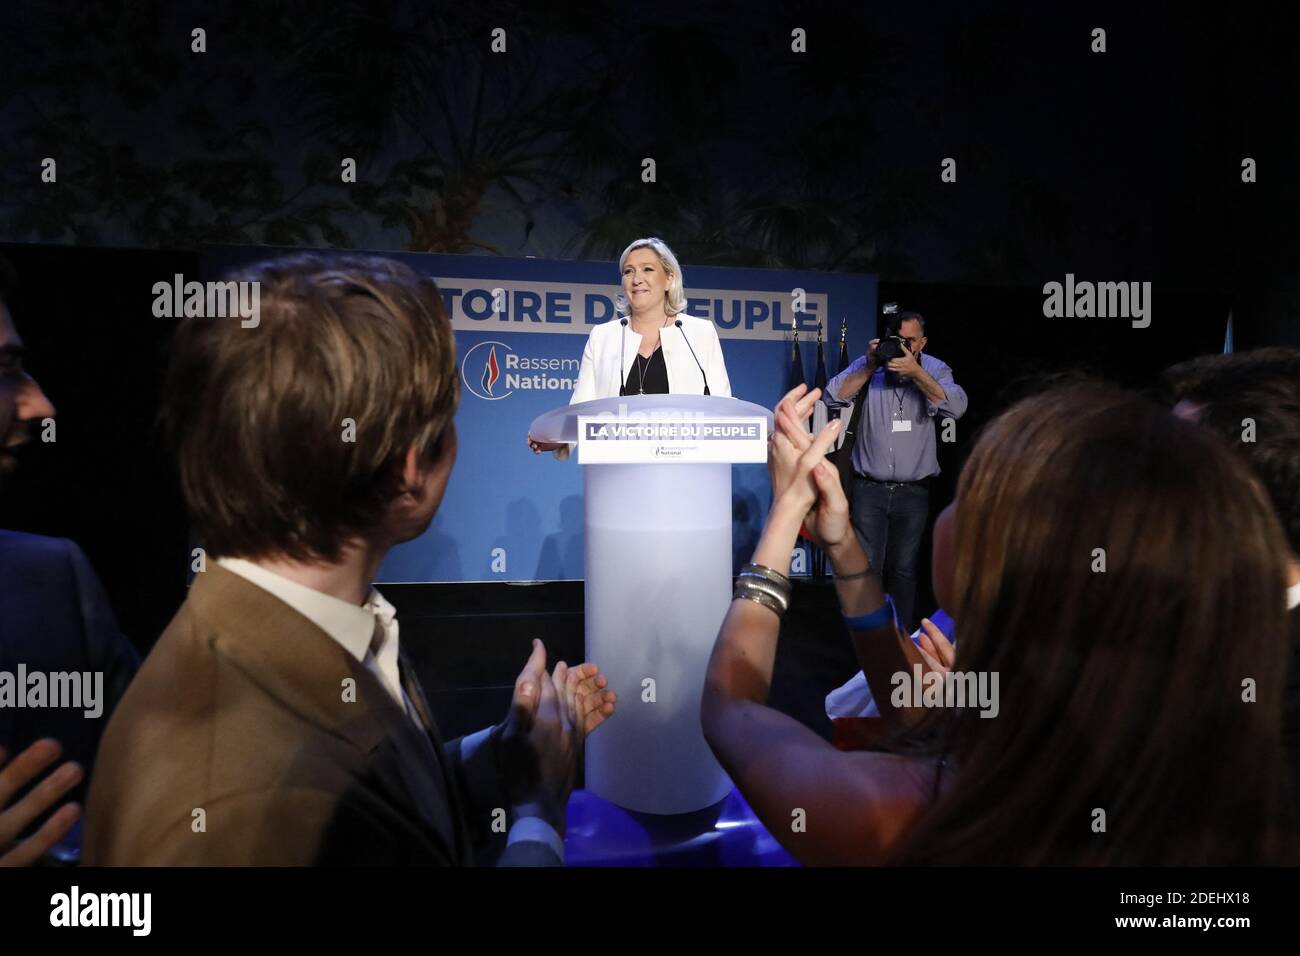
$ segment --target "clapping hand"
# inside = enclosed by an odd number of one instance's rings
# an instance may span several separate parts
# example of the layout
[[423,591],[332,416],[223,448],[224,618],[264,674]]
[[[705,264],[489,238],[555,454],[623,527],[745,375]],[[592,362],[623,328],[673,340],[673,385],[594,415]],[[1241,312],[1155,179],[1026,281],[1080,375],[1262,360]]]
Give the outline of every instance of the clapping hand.
[[802,452],[802,437],[811,438],[806,429],[801,429],[803,435],[797,436],[801,441],[801,447],[794,449],[790,448],[789,434],[785,435],[785,443],[778,446],[776,441],[784,434],[781,427],[783,414],[790,420],[797,422],[806,421],[820,396],[820,389],[808,391],[806,385],[799,385],[786,394],[774,410],[775,423],[770,439],[768,462],[773,495],[778,498],[789,487],[798,468],[798,457]]
[[517,680],[507,719],[493,731],[499,770],[505,790],[517,808],[526,806],[563,832],[564,812],[586,736],[615,712],[617,694],[605,689],[608,682],[596,664],[587,663],[571,668],[561,661],[555,666],[553,675],[546,672],[546,648],[540,640],[534,640],[532,652]]
[[506,719],[492,731],[502,785],[513,805],[529,804],[558,830],[563,826],[564,810],[581,746],[581,734],[574,731],[569,706],[561,707],[553,678],[546,670],[546,650],[541,640],[534,640],[531,654],[516,681],[511,704]]
[[[834,419],[814,438],[807,429],[806,423],[821,393],[819,389],[808,390],[801,385],[787,393],[775,409],[776,424],[769,450],[769,467],[774,495],[779,498],[792,492],[800,498],[806,498],[807,510],[803,526],[806,533],[816,546],[828,552],[848,541],[852,531],[848,502],[844,494],[837,469],[824,456],[838,431],[839,421]],[[807,457],[815,446],[817,450],[810,461]]]
[[616,711],[617,693],[605,689],[609,682],[596,664],[590,662],[570,668],[561,662],[556,665],[552,676],[557,691],[568,708],[574,725],[581,728],[585,738]]

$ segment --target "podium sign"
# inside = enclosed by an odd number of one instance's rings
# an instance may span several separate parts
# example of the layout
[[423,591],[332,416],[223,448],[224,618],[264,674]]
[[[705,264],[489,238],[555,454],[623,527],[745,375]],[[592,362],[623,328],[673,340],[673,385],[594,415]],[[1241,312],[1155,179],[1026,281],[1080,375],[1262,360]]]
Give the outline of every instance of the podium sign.
[[580,464],[687,463],[764,463],[767,455],[767,421],[761,417],[657,418],[647,420],[610,419],[606,416],[578,416],[578,459]]
[[733,786],[703,738],[699,716],[705,669],[732,593],[732,462],[764,462],[773,415],[763,407],[731,398],[690,395],[646,395],[597,400],[552,410],[534,421],[529,434],[538,441],[576,443],[583,468],[586,564],[585,611],[586,659],[599,664],[619,698],[617,713],[586,740],[586,789],[629,810],[663,814],[687,813],[711,806],[725,798]]

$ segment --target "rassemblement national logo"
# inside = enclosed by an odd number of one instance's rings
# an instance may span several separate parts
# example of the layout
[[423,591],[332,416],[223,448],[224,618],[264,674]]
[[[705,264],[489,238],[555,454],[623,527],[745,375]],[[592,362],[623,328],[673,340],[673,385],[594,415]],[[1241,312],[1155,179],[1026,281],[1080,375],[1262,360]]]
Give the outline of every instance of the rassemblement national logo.
[[528,390],[541,391],[572,391],[580,364],[578,358],[541,358],[522,356],[516,353],[512,347],[501,341],[485,341],[475,345],[464,354],[461,367],[462,377],[466,389],[478,398],[491,401],[507,398],[516,391]]

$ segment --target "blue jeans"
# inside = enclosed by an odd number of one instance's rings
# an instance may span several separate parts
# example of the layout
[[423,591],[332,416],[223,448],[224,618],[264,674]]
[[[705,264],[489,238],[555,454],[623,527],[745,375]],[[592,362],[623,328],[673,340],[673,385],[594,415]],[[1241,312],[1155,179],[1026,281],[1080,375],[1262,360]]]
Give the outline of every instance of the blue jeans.
[[909,634],[915,627],[914,614],[918,555],[928,516],[929,504],[928,486],[921,484],[888,485],[854,477],[851,507],[851,521],[873,568],[882,574],[883,586],[894,602],[900,624]]

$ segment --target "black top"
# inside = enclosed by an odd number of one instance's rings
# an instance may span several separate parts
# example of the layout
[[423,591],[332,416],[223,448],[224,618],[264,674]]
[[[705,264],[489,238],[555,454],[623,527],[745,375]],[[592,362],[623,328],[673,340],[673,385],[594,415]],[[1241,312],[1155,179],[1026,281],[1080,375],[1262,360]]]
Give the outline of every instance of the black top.
[[666,366],[661,347],[657,346],[649,360],[636,353],[625,384],[625,394],[669,394],[669,387]]

